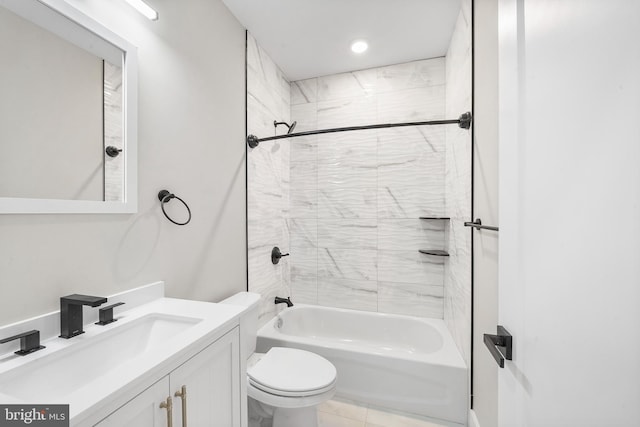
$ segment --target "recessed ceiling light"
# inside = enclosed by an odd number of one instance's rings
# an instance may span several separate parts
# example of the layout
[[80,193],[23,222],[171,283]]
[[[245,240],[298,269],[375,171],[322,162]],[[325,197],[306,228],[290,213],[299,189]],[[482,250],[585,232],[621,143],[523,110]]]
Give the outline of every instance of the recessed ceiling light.
[[366,41],[362,40],[358,40],[354,42],[353,42],[351,46],[351,49],[354,53],[359,54],[365,52],[368,48],[368,44]]

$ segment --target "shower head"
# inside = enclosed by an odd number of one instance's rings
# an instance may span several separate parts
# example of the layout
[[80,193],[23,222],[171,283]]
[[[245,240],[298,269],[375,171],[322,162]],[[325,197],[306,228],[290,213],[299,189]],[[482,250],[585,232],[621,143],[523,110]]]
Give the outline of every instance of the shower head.
[[296,121],[292,122],[292,124],[290,125],[286,122],[278,122],[274,120],[274,127],[276,127],[279,125],[283,125],[287,126],[288,129],[287,134],[291,134],[297,123]]

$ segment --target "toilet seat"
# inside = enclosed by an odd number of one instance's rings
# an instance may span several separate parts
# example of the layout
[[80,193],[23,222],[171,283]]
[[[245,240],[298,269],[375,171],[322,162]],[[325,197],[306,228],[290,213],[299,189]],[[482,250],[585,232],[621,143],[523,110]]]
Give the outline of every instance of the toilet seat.
[[301,391],[296,392],[286,391],[270,388],[261,384],[256,383],[250,379],[248,379],[248,384],[254,387],[267,393],[272,394],[277,396],[290,397],[301,397],[312,396],[323,393],[332,389],[335,385],[335,381],[327,386],[320,389]]
[[333,364],[316,354],[304,350],[279,347],[274,347],[257,360],[250,364],[247,370],[248,381],[249,385],[270,395],[286,397],[304,397],[320,395],[333,390],[335,386],[337,372]]
[[296,409],[310,407],[314,407],[332,398],[335,394],[336,390],[335,386],[322,393],[309,396],[295,397],[289,397],[276,395],[263,391],[248,383],[247,392],[249,397],[263,404],[269,405],[275,408],[290,409]]

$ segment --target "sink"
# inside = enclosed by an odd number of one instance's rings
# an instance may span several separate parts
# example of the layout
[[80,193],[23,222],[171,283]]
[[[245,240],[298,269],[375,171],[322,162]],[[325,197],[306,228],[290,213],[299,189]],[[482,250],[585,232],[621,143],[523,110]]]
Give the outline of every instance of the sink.
[[118,377],[124,364],[154,352],[166,345],[170,341],[200,322],[203,319],[160,313],[150,313],[127,322],[116,322],[106,330],[95,327],[100,333],[92,335],[87,331],[86,337],[82,335],[68,340],[73,344],[52,353],[36,359],[0,375],[0,387],[3,395],[27,402],[39,402],[50,401],[52,396],[62,399],[101,377],[110,376]]
[[6,326],[1,336],[8,336],[22,330],[41,330],[42,343],[46,348],[23,357],[13,354],[13,349],[0,355],[0,402],[4,404],[69,404],[70,426],[75,427],[94,425],[216,341],[239,326],[239,316],[245,308],[238,306],[163,297],[162,282],[146,286],[117,296],[129,309],[118,312],[118,321],[104,326],[95,325],[88,320],[84,327],[85,333],[69,339],[58,338],[60,315],[54,312],[16,324]]

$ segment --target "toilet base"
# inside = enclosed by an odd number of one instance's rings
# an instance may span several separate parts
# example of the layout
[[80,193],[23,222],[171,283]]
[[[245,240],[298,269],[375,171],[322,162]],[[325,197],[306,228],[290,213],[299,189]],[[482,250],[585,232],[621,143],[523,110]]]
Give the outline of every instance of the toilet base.
[[275,408],[273,420],[273,427],[298,427],[302,426],[309,427],[318,427],[317,418],[317,413],[315,405],[310,407],[307,407],[291,409],[285,408]]
[[249,397],[249,427],[318,427],[316,406],[311,406],[300,408],[279,408],[268,405]]

